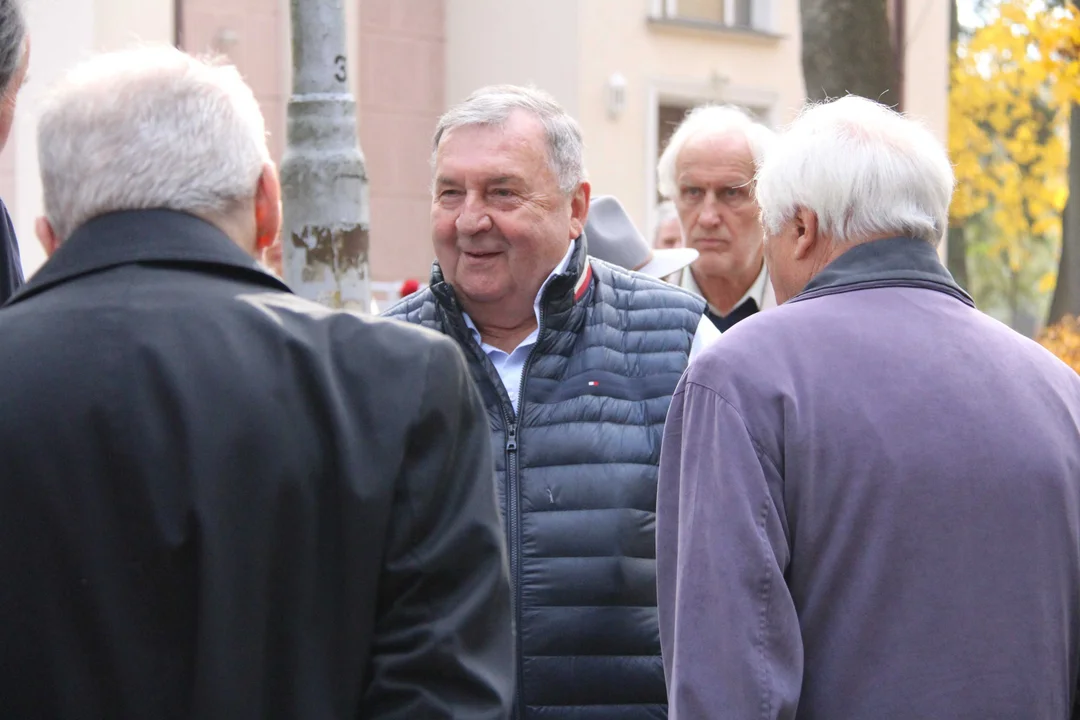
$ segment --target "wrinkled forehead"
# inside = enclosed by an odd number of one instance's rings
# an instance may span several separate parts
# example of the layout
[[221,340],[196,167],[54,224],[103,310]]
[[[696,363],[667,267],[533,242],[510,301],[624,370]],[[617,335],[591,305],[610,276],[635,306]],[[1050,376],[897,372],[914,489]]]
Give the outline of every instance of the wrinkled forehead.
[[514,112],[499,124],[469,124],[450,129],[440,139],[435,155],[435,169],[437,177],[464,173],[487,175],[519,175],[527,177],[538,172],[540,168],[548,165],[548,151],[543,126],[539,121],[523,113]]
[[713,132],[703,131],[689,138],[679,152],[675,164],[676,179],[682,180],[686,176],[716,181],[729,180],[738,184],[743,184],[753,179],[755,168],[753,157],[749,143],[745,135],[737,131]]

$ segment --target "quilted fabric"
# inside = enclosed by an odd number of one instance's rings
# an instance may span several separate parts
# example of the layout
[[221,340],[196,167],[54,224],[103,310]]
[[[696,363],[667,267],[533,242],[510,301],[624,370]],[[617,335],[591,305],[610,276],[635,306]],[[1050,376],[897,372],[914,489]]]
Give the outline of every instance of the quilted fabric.
[[[566,272],[549,283],[541,302],[541,333],[525,368],[517,417],[495,369],[467,330],[454,292],[435,265],[430,287],[388,310],[386,315],[435,329],[454,337],[464,349],[488,410],[497,474],[499,499],[507,529],[519,643],[518,718],[568,719],[618,718],[629,720],[666,717],[666,696],[656,614],[655,561],[655,512],[658,463],[663,426],[672,393],[687,364],[693,337],[705,307],[702,300],[669,284],[588,257],[583,237]],[[588,285],[576,287],[590,271]]]

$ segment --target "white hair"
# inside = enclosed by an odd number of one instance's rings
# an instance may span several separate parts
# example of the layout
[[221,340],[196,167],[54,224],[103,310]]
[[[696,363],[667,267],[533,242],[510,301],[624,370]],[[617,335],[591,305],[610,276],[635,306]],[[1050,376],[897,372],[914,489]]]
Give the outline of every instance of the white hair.
[[450,109],[439,119],[433,140],[433,167],[441,139],[447,133],[459,127],[480,125],[501,126],[513,111],[520,110],[529,113],[538,119],[544,128],[549,152],[549,161],[561,191],[567,194],[573,193],[587,178],[584,161],[584,142],[579,123],[565,111],[551,95],[537,88],[508,85],[496,85],[482,88],[472,93],[466,100]]
[[270,161],[264,120],[254,95],[235,67],[207,59],[196,59],[170,46],[156,46],[99,55],[75,67],[45,103],[38,127],[39,156],[46,216],[61,242],[86,221],[109,212],[145,209],[168,209],[204,216],[222,216],[254,197],[261,171]]
[[775,138],[774,131],[755,121],[743,109],[728,105],[705,105],[692,109],[675,130],[659,159],[657,167],[658,189],[665,198],[674,199],[677,193],[676,162],[679,154],[686,143],[692,138],[700,134],[719,135],[734,133],[742,135],[747,140],[755,167],[759,166]]
[[871,100],[853,95],[829,102],[807,106],[778,141],[757,174],[756,192],[766,233],[772,236],[802,208],[817,214],[819,230],[825,237],[838,242],[854,242],[888,234],[916,237],[937,246],[947,230],[948,212],[955,179],[945,148],[923,125]]
[[659,233],[662,227],[669,221],[679,219],[676,207],[672,201],[668,200],[660,203],[656,206],[655,215],[655,223],[652,236],[652,243],[654,247],[659,239]]

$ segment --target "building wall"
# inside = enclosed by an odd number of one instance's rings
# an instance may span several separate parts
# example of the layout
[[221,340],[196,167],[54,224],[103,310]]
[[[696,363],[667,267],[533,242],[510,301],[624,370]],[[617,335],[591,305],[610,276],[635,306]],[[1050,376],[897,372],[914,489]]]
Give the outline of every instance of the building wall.
[[[285,146],[285,112],[289,84],[288,0],[172,0],[178,4],[181,28],[180,47],[189,53],[225,55],[240,71],[260,102],[269,134],[268,140],[273,157],[279,161]],[[140,0],[123,0],[128,3]]]
[[[678,26],[648,20],[658,8],[654,0],[583,0],[580,5],[581,36],[587,39],[580,54],[578,117],[586,134],[587,158],[594,194],[617,195],[641,230],[651,227],[655,198],[655,165],[661,149],[658,142],[658,106],[667,103],[692,105],[704,102],[728,102],[765,109],[772,124],[788,122],[803,101],[804,93],[801,66],[801,42],[797,0],[773,0],[769,7],[771,35]],[[617,72],[626,79],[626,108],[616,120],[608,115],[605,87],[610,77]]]
[[389,281],[412,277],[426,283],[433,255],[429,226],[431,200],[429,159],[432,130],[445,106],[445,0],[362,0],[359,6],[359,129],[370,181],[371,221],[371,266],[374,280]]
[[906,0],[905,23],[906,53],[905,60],[904,109],[907,114],[920,118],[943,143],[947,141],[949,64],[951,58],[950,37],[950,0]]
[[[579,29],[581,0],[446,0],[446,99],[449,104],[457,103],[482,86],[499,83],[534,84],[550,93],[573,115],[577,116],[579,96],[579,65],[584,44],[591,44],[593,39]],[[619,15],[625,6],[638,0],[614,0]],[[583,0],[587,4],[595,0]]]
[[33,231],[34,220],[42,214],[41,188],[37,158],[36,125],[42,96],[75,65],[98,51],[117,49],[133,42],[173,42],[173,8],[171,0],[35,0],[25,5],[32,42],[29,81],[20,94],[14,127],[0,162],[0,176],[6,184],[2,186],[5,201],[11,210],[20,243],[25,273],[29,276],[42,264],[44,255]]

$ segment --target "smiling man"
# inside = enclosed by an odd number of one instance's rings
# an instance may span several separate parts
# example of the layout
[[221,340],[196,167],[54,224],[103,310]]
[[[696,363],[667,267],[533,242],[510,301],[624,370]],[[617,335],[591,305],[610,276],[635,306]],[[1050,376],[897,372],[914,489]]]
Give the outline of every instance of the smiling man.
[[699,259],[681,276],[680,286],[704,298],[708,304],[707,314],[719,330],[724,331],[753,314],[775,306],[776,302],[763,254],[763,234],[753,188],[754,174],[774,136],[771,130],[755,122],[741,110],[726,106],[702,106],[691,111],[673,134],[658,163],[658,185],[661,193],[674,202],[685,238],[686,246],[700,251]]
[[386,314],[447,333],[464,348],[486,404],[494,445],[500,501],[508,535],[519,661],[515,718],[655,718],[667,715],[656,611],[654,516],[660,439],[671,395],[693,352],[717,332],[703,316],[704,302],[684,290],[588,257],[585,230],[591,190],[585,178],[581,129],[548,95],[533,89],[503,86],[482,89],[442,117],[435,132],[432,234],[437,260],[429,288],[404,300]]

